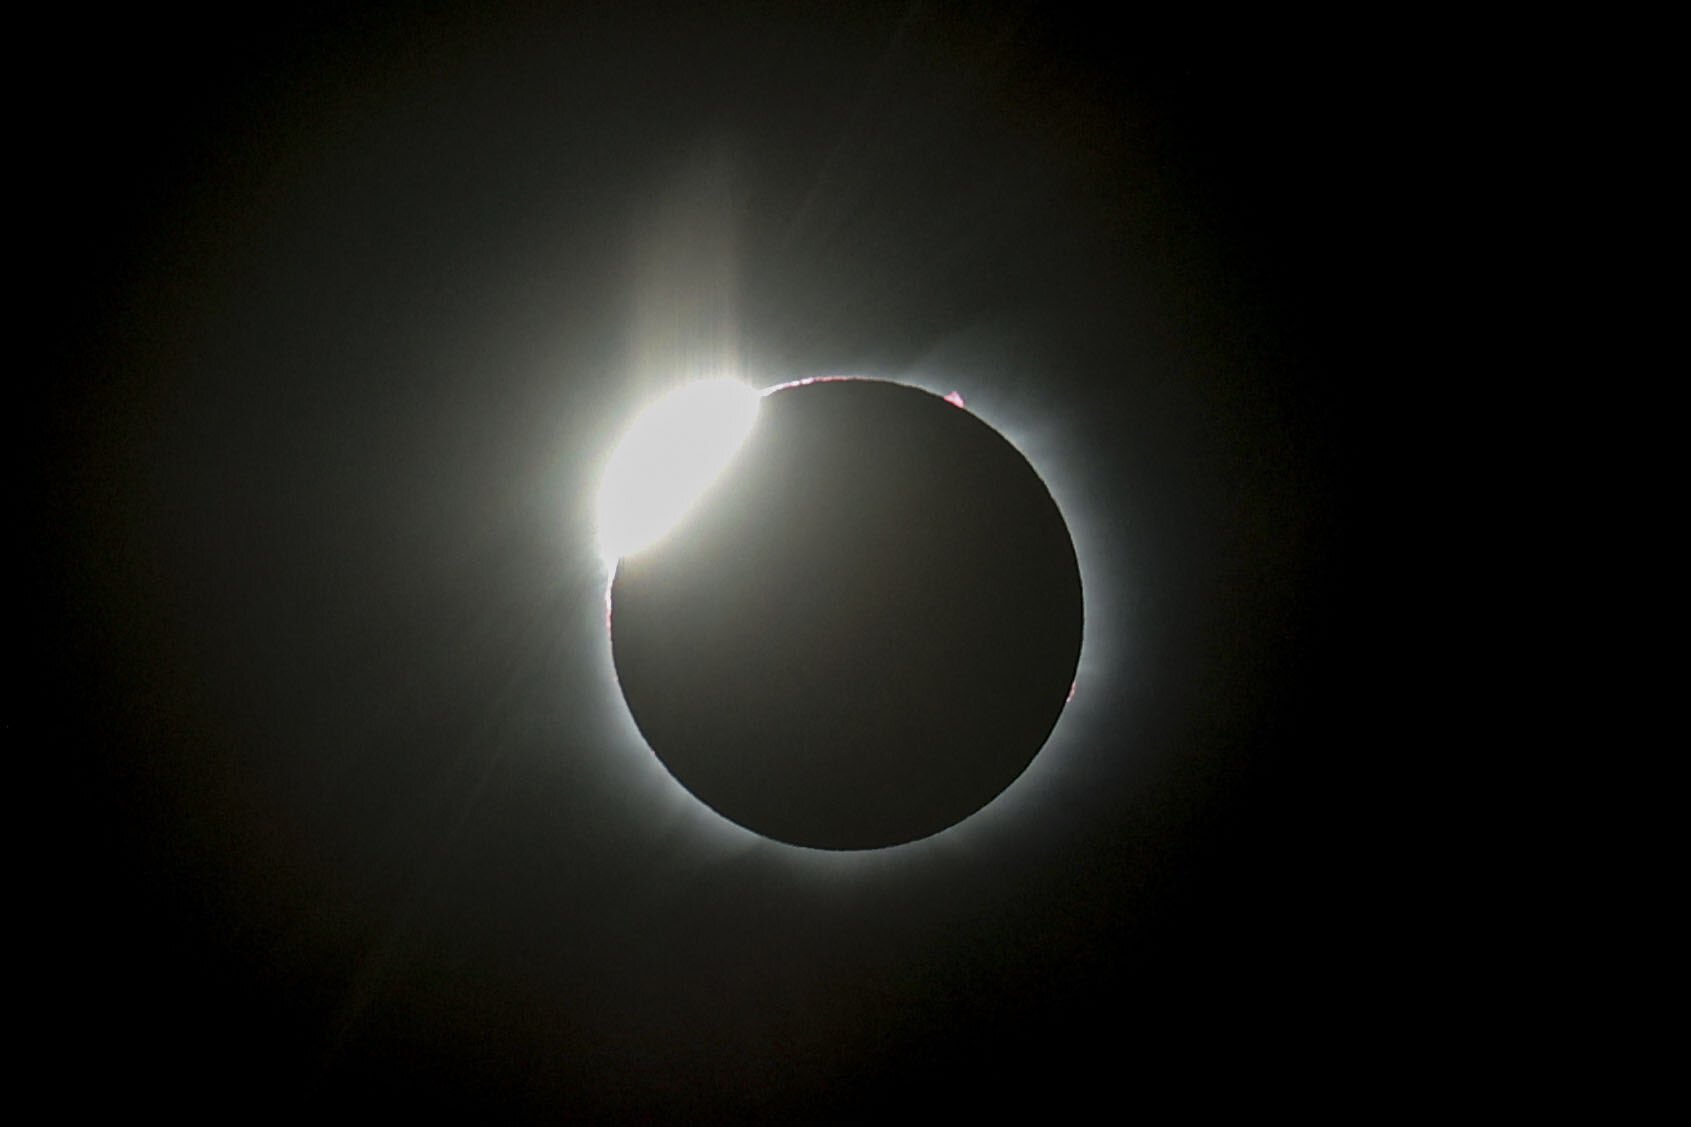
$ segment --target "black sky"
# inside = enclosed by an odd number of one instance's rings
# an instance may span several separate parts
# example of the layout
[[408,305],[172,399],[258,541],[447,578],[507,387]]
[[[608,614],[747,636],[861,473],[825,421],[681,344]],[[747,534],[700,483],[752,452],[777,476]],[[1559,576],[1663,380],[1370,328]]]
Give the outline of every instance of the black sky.
[[[1359,180],[1350,163],[1367,105],[1295,28],[1165,28],[998,4],[665,10],[328,6],[224,18],[152,13],[41,34],[63,77],[33,131],[57,255],[40,273],[53,378],[24,477],[48,502],[32,533],[52,621],[38,746],[68,769],[49,857],[47,975],[58,1002],[40,1033],[65,1081],[203,1109],[329,1107],[615,1120],[853,1117],[909,1096],[938,1110],[1114,1107],[1134,1095],[1293,1083],[1319,1062],[1354,1061],[1376,974],[1358,907],[1369,877],[1359,669],[1343,612],[1362,583],[1348,544],[1351,389],[1368,375],[1357,337]],[[1076,535],[1089,602],[1080,692],[1058,756],[1011,812],[948,844],[841,862],[720,834],[641,767],[608,672],[588,491],[617,424],[676,367],[728,358],[766,382],[847,373],[957,387],[1045,473]]]

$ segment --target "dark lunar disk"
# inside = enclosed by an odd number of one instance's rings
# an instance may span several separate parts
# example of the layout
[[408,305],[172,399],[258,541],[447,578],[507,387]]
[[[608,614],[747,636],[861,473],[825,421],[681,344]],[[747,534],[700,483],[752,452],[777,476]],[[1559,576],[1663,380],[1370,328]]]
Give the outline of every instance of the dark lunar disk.
[[973,414],[917,388],[874,380],[827,380],[787,386],[766,394],[756,428],[718,485],[667,539],[619,563],[612,587],[612,648],[621,689],[640,731],[676,780],[717,812],[758,834],[793,844],[830,849],[872,849],[922,838],[956,824],[992,800],[1028,766],[1053,729],[1073,682],[1082,638],[1082,594],[1075,553],[1064,521],[1043,483],[1017,449]]

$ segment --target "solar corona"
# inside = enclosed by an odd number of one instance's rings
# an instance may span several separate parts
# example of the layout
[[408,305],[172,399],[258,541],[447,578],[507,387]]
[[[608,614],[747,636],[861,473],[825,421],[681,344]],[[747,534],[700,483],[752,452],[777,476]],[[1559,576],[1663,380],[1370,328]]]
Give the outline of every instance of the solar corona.
[[1039,753],[1069,698],[1081,649],[1083,614],[1080,574],[1068,528],[1044,483],[1020,451],[953,397],[879,379],[825,379],[786,384],[762,393],[726,379],[689,384],[649,407],[626,433],[607,462],[599,497],[600,548],[614,568],[609,597],[612,657],[622,697],[647,744],[680,786],[728,820],[774,841],[827,850],[875,849],[927,838],[971,816],[1011,785]]

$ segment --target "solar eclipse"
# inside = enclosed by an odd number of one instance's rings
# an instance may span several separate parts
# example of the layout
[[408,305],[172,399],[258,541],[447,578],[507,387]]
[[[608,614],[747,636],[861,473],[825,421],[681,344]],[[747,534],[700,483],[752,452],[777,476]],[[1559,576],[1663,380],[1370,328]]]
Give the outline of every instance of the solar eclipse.
[[965,408],[919,389],[879,380],[806,381],[776,388],[757,400],[725,381],[690,385],[648,411],[612,456],[601,495],[601,538],[624,546],[611,587],[611,643],[620,688],[638,727],[667,770],[693,795],[733,822],[778,842],[828,849],[872,849],[925,838],[969,817],[1010,785],[1030,763],[1050,733],[1069,695],[1081,649],[1082,603],[1078,564],[1064,520],[1038,475],[1014,446]]

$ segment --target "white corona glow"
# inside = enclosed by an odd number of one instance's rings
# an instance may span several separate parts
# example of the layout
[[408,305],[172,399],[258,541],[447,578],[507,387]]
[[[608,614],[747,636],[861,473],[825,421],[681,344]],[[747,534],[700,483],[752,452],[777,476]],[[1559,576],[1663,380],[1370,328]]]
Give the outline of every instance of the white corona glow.
[[597,498],[597,534],[601,556],[609,563],[657,543],[682,520],[727,467],[755,424],[762,396],[755,388],[734,379],[720,378],[689,382],[643,410],[614,448],[607,463]]
[[[965,379],[950,371],[907,373],[898,381],[922,389],[982,418],[1023,453],[1045,482],[1067,523],[1080,565],[1085,596],[1083,646],[1069,701],[1045,744],[1021,776],[978,811],[946,829],[916,841],[871,850],[825,850],[773,841],[730,821],[689,794],[646,746],[617,686],[607,627],[608,587],[584,603],[583,627],[600,638],[599,657],[605,693],[603,721],[607,741],[644,752],[617,758],[617,785],[631,788],[650,800],[667,848],[687,848],[698,859],[748,858],[812,878],[844,881],[871,880],[887,872],[946,871],[957,864],[976,870],[1003,845],[1036,824],[1049,825],[1051,807],[1084,806],[1093,771],[1087,739],[1103,727],[1110,694],[1088,691],[1131,674],[1133,653],[1122,641],[1134,636],[1132,608],[1121,600],[1122,576],[1106,568],[1121,523],[1085,485],[1089,464],[1084,451],[1066,438],[1084,430],[1084,406],[1071,399],[1028,401],[1022,392],[1026,382],[1000,373],[997,361],[972,363]],[[760,397],[785,388],[840,379],[877,378],[849,374],[805,377],[752,393]]]

